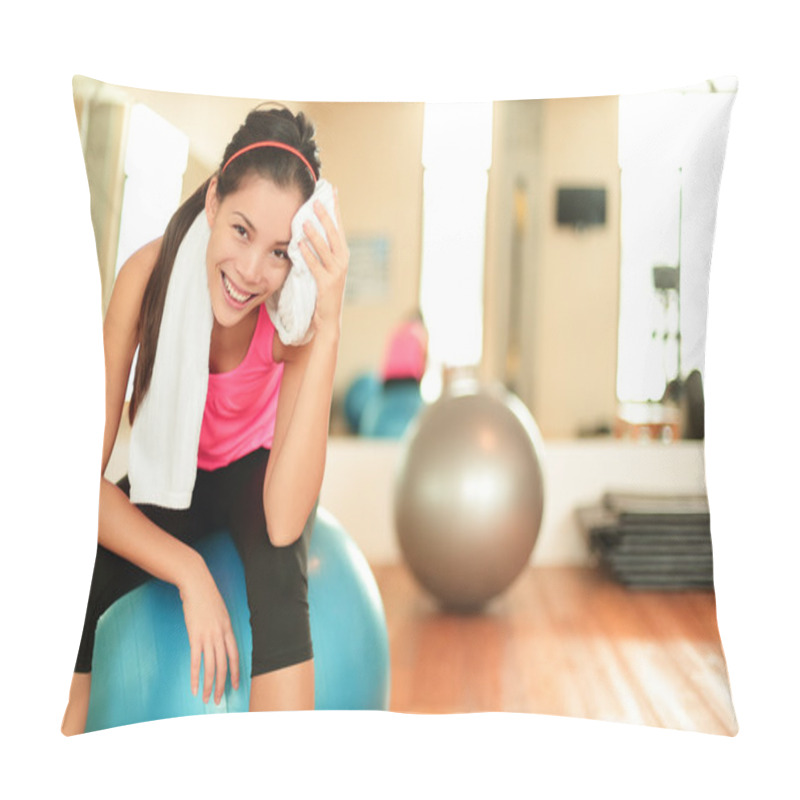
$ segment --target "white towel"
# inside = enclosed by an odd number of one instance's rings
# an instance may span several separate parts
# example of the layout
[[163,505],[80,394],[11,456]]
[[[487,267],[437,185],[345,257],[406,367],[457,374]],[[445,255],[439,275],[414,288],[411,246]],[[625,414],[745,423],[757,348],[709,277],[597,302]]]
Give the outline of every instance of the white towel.
[[167,290],[150,386],[137,410],[131,433],[129,459],[130,500],[135,503],[153,504],[176,509],[189,508],[196,475],[199,439],[207,391],[209,370],[208,363],[213,316],[207,280],[206,253],[210,232],[205,212],[202,211],[188,230],[178,250]]
[[303,225],[309,219],[327,240],[325,232],[313,209],[314,202],[320,200],[335,224],[334,189],[326,180],[321,179],[317,182],[313,196],[301,206],[291,223],[291,240],[287,250],[292,266],[283,287],[266,301],[267,310],[282,342],[287,345],[299,345],[307,343],[313,336],[311,325],[315,309],[317,292],[316,284],[299,247],[300,240],[304,238]]

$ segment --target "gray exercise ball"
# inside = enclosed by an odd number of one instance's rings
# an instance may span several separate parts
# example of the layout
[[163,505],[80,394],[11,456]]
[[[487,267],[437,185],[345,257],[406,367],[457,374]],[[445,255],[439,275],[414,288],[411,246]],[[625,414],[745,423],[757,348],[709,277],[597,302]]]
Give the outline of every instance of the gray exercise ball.
[[395,485],[394,520],[401,552],[414,577],[447,609],[468,613],[480,610],[489,600],[504,590],[518,577],[530,559],[542,520],[544,488],[541,435],[532,417],[520,399],[500,387],[481,387],[445,395],[426,409],[408,434]]

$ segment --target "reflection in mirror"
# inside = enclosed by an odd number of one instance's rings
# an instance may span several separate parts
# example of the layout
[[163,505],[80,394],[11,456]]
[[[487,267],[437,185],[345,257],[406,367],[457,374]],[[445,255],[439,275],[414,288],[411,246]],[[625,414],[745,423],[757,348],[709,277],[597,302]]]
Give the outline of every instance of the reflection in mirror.
[[[357,379],[379,374],[395,327],[422,307],[430,336],[427,398],[435,396],[445,377],[466,367],[482,381],[500,381],[521,396],[547,439],[569,439],[579,436],[683,436],[690,430],[685,411],[689,375],[701,396],[710,245],[725,130],[713,124],[736,87],[709,84],[680,91],[625,97],[502,101],[491,104],[480,123],[467,120],[450,137],[450,152],[460,156],[470,130],[489,143],[476,160],[472,218],[452,210],[448,235],[481,251],[474,270],[457,254],[430,256],[431,263],[440,262],[446,291],[433,283],[424,261],[436,233],[428,219],[434,205],[470,198],[426,158],[424,127],[433,114],[423,103],[286,103],[316,122],[324,175],[338,187],[351,254],[332,432],[346,432],[345,397]],[[161,231],[172,209],[213,172],[230,133],[260,100],[181,95],[112,86],[76,76],[74,95],[90,190],[104,310],[122,259]],[[461,308],[475,357],[448,354],[441,331],[454,329],[455,310]],[[440,235],[439,253],[448,253],[448,238]]]

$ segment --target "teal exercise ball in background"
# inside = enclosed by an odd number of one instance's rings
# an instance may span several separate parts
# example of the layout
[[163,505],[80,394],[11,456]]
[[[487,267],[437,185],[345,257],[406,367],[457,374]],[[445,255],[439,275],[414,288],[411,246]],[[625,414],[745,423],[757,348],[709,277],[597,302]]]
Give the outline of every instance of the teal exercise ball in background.
[[395,526],[401,552],[413,576],[447,609],[474,613],[511,584],[529,562],[538,535],[543,514],[544,488],[541,435],[533,418],[519,398],[500,387],[473,386],[459,391],[450,391],[424,410],[408,437],[398,472],[394,500]]
[[367,399],[360,418],[359,435],[366,437],[388,439],[401,439],[424,406],[419,383],[412,380],[387,382]]
[[[97,627],[87,732],[139,722],[198,714],[234,712],[248,710],[252,644],[243,568],[234,543],[224,531],[205,540],[199,547],[226,603],[240,654],[240,688],[233,691],[229,676],[220,705],[202,703],[202,690],[194,697],[190,690],[190,652],[180,598],[175,586],[153,579],[120,599],[103,614]],[[366,559],[344,529],[327,510],[319,508],[310,543],[308,561],[310,621],[315,663],[315,707],[330,710],[387,710],[389,705],[390,671],[388,639],[384,611],[378,587]]]
[[351,433],[358,434],[364,409],[372,397],[380,393],[383,384],[377,374],[373,372],[359,374],[350,384],[344,397],[344,412],[348,427]]

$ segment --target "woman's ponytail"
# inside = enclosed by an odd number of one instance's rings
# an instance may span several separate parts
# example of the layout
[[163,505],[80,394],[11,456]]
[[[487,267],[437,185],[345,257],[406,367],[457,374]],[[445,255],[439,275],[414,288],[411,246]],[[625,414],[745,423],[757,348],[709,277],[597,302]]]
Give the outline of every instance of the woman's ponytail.
[[132,425],[139,404],[149,388],[168,285],[178,249],[187,231],[197,217],[204,209],[209,179],[201,186],[176,210],[165,229],[157,259],[144,293],[139,317],[138,328],[139,351],[134,376],[132,395],[129,407],[129,420]]

